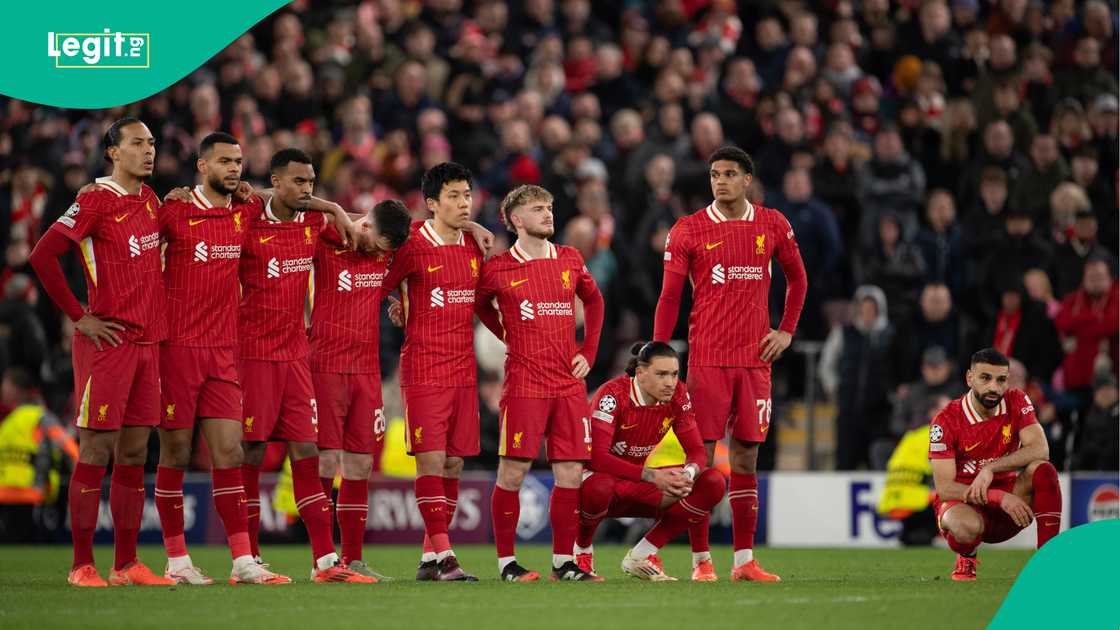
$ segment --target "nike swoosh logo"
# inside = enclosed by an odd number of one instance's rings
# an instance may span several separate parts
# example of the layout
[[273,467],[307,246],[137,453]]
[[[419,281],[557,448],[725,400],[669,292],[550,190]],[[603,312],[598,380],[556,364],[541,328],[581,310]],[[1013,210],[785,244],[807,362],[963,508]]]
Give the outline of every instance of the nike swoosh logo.
[[82,488],[81,490],[81,494],[84,494],[92,492],[99,492],[101,488]]
[[624,424],[621,427],[621,429],[626,430],[634,428],[638,426],[638,423],[628,425]]
[[443,265],[439,265],[434,267],[430,266],[427,267],[427,272],[432,273],[441,269],[445,266]]
[[366,522],[367,519],[364,517],[360,517],[360,522]]
[[334,252],[335,255],[340,255],[350,250],[346,249],[335,249]]
[[183,508],[183,504],[179,504],[173,507],[177,510],[181,510]]
[[523,280],[519,280],[511,281],[510,284],[511,287],[516,287],[529,281],[529,279],[521,279]]
[[189,226],[195,226],[200,224],[206,220],[205,218],[201,219],[189,219],[188,222]]
[[966,446],[964,450],[966,451],[964,452],[969,452],[977,447],[982,443],[980,442],[976,442],[978,443],[975,443],[970,446]]
[[276,235],[272,235],[272,236],[265,237],[261,237],[259,238],[259,242],[260,244],[264,244],[268,242],[276,237]]
[[509,512],[503,512],[503,515],[513,515],[513,512],[511,511]]
[[122,222],[123,221],[128,218],[129,214],[125,213],[127,214],[116,216],[114,216],[114,220],[118,223]]
[[248,502],[247,498],[242,498],[240,501],[240,503],[247,504]]
[[384,439],[384,435],[379,435],[377,436],[376,437],[376,441],[379,442],[383,440]]
[[716,248],[723,244],[723,241],[717,241],[719,242],[711,243],[705,243],[707,244],[705,246],[707,250],[711,250]]
[[328,506],[324,506],[321,511],[326,512],[330,511],[330,507]]

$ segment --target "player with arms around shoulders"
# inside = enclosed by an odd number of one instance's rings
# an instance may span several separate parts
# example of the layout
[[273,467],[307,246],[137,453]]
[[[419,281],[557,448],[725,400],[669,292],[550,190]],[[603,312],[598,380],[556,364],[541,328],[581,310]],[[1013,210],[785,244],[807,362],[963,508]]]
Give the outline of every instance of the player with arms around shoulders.
[[[75,423],[79,430],[79,454],[69,486],[69,503],[74,555],[69,584],[82,587],[115,585],[171,585],[176,582],[153,573],[137,559],[136,548],[144,505],[144,466],[151,427],[159,424],[159,344],[167,335],[165,291],[160,271],[159,200],[144,181],[151,176],[155,158],[155,141],[147,125],[135,118],[121,118],[110,126],[104,137],[106,158],[112,165],[112,175],[98,179],[92,190],[80,193],[75,203],[56,221],[37,244],[29,259],[49,296],[76,325],[73,358],[76,396],[79,402]],[[114,462],[109,502],[114,527],[115,561],[107,583],[95,570],[92,543],[98,520],[102,479],[111,458]],[[58,259],[73,245],[79,249],[89,290],[89,309],[84,309],[67,285]]]
[[[585,378],[597,353],[604,312],[603,298],[577,249],[554,245],[547,240],[553,235],[552,195],[541,187],[526,184],[511,191],[499,206],[504,224],[519,237],[509,251],[487,261],[478,285],[476,309],[482,322],[508,345],[500,415],[499,464],[491,506],[500,577],[504,581],[535,581],[540,575],[519,565],[514,554],[516,531],[520,510],[519,489],[540,449],[542,438],[547,438],[547,454],[555,479],[549,511],[553,540],[553,581],[600,581],[598,577],[579,569],[572,554],[578,530],[579,492],[584,462],[590,459],[592,447]],[[583,345],[576,344],[575,298],[582,300],[585,312],[585,331]]]
[[[753,542],[758,520],[757,461],[759,446],[766,438],[771,416],[771,365],[790,344],[805,300],[808,280],[791,225],[778,210],[753,205],[746,197],[755,171],[751,157],[738,147],[724,146],[709,156],[710,180],[714,201],[710,206],[677,220],[667,239],[662,290],[655,313],[654,340],[669,341],[675,328],[680,307],[680,295],[687,278],[693,289],[693,304],[689,319],[688,387],[694,400],[697,423],[708,451],[708,465],[712,463],[715,444],[730,432],[731,480],[728,494],[732,515],[734,558],[731,580],[778,581],[779,577],[762,569],[753,557]],[[690,527],[695,581],[715,581],[708,543],[708,521]],[[772,261],[776,259],[788,281],[782,321],[777,329],[771,329],[768,302]]]
[[966,376],[969,391],[962,397],[949,403],[931,422],[929,455],[939,503],[936,507],[939,527],[949,545],[958,555],[951,579],[959,581],[976,580],[976,550],[980,543],[997,543],[1006,541],[1037,519],[1037,548],[1041,547],[1059,532],[1061,524],[1061,493],[1057,471],[1048,460],[1049,452],[1045,434],[1037,420],[1033,403],[1021,389],[1008,389],[1009,359],[994,349],[986,347],[973,355]]
[[[606,517],[658,518],[656,524],[622,560],[622,570],[629,575],[650,581],[676,581],[665,572],[657,551],[696,522],[702,522],[722,499],[726,490],[726,481],[718,470],[706,467],[707,454],[697,426],[686,386],[679,378],[680,366],[678,354],[666,342],[635,343],[625,374],[605,383],[596,393],[592,402],[592,458],[581,487],[580,527],[575,550],[577,563],[583,571],[594,574],[592,540],[599,523]],[[683,467],[655,468],[644,467],[646,460],[671,428],[685,451],[686,461]]]

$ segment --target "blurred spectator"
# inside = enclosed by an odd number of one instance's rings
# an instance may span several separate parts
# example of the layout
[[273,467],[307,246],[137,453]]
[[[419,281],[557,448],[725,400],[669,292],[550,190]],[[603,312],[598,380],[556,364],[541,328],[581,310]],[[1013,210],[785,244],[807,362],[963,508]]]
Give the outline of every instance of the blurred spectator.
[[1049,275],[1041,269],[1031,268],[1024,275],[1024,287],[1029,299],[1045,304],[1047,316],[1053,320],[1057,315],[1061,307],[1061,303],[1057,298],[1054,293]]
[[927,348],[921,355],[919,380],[900,385],[896,394],[892,416],[889,427],[889,434],[897,438],[924,420],[928,420],[926,413],[930,400],[941,398],[955,399],[967,391],[962,381],[957,376],[954,363],[944,349],[938,345]]
[[[1114,211],[1118,199],[1115,187],[1108,177],[1102,176],[1097,148],[1090,145],[1083,145],[1074,151],[1072,159],[1072,177],[1068,178],[1084,190],[1090,206],[1097,217],[1099,232],[1099,239],[1113,252],[1117,252],[1118,226],[1118,213]],[[1107,172],[1115,173],[1115,169]]]
[[1115,374],[1118,364],[1120,337],[1120,296],[1117,284],[1112,276],[1108,262],[1104,260],[1092,260],[1085,263],[1081,287],[1064,298],[1061,309],[1055,321],[1058,332],[1062,334],[1062,345],[1065,351],[1065,359],[1061,361],[1064,389],[1086,393],[1091,384],[1099,356],[1111,362],[1109,371]]
[[769,188],[776,189],[781,187],[784,173],[789,169],[793,153],[805,148],[805,133],[801,114],[793,108],[786,108],[779,111],[776,116],[776,135],[758,151],[756,166],[756,177]]
[[19,367],[26,371],[37,385],[49,349],[45,331],[35,310],[39,299],[39,292],[35,284],[28,275],[17,273],[8,279],[4,286],[3,300],[0,304],[0,361],[0,371],[9,367]]
[[925,190],[925,175],[923,167],[904,150],[898,128],[888,125],[875,134],[873,158],[861,167],[856,176],[857,196],[862,207],[861,242],[866,245],[872,244],[882,215],[888,212],[894,213],[905,238],[910,239],[916,234],[920,209]]
[[1120,444],[1120,408],[1116,377],[1110,374],[1094,380],[1092,404],[1081,420],[1075,443],[1071,469],[1077,471],[1115,471],[1120,465],[1120,454],[1117,449]]
[[898,379],[905,382],[916,379],[920,373],[921,358],[932,348],[937,348],[944,352],[949,360],[959,365],[965,365],[969,356],[975,349],[971,345],[973,334],[970,323],[955,307],[948,286],[940,283],[930,283],[923,288],[920,295],[919,308],[912,318],[900,321],[898,325],[898,338],[896,342],[896,352],[899,358]]
[[1021,276],[1006,275],[1000,284],[996,294],[999,299],[998,309],[993,322],[982,335],[979,347],[991,346],[1005,355],[1020,360],[1029,373],[1043,382],[1049,382],[1055,370],[1061,362],[1061,347],[1055,326],[1046,313],[1045,305],[1030,299],[1023,288]]
[[829,205],[839,223],[844,243],[856,244],[859,225],[860,208],[852,182],[852,178],[856,170],[851,128],[845,123],[838,123],[830,127],[824,139],[822,154],[812,169],[812,183],[816,196]]
[[1009,196],[1013,195],[1012,184],[1021,181],[1023,176],[1029,171],[1030,166],[1026,159],[1015,150],[1014,139],[1010,126],[1003,120],[995,120],[984,128],[982,152],[973,161],[963,174],[958,192],[959,201],[970,206],[975,202],[979,186],[984,171],[993,166],[999,167],[1007,176],[1007,183],[1009,190]]
[[1078,40],[1074,50],[1072,67],[1058,74],[1055,86],[1059,98],[1074,98],[1084,103],[1090,102],[1102,94],[1116,94],[1118,89],[1115,73],[1101,66],[1101,44],[1091,36],[1086,35]]
[[1030,167],[1016,187],[1014,199],[1012,205],[1029,213],[1041,224],[1047,217],[1048,201],[1053,190],[1070,175],[1069,167],[1059,151],[1056,139],[1048,134],[1041,134],[1034,137],[1030,144]]
[[851,323],[833,328],[823,348],[820,360],[820,376],[825,392],[836,400],[838,408],[835,433],[837,442],[836,470],[854,470],[862,466],[871,467],[870,453],[873,443],[885,438],[890,414],[889,392],[893,390],[894,330],[887,317],[887,302],[883,291],[874,286],[865,285],[857,288],[852,301],[853,315]]
[[864,284],[874,283],[882,288],[891,307],[889,315],[894,320],[905,319],[912,311],[921,282],[926,274],[926,264],[918,247],[911,241],[904,237],[902,225],[897,215],[892,212],[886,212],[879,215],[877,236],[872,247],[865,249],[859,259],[856,271],[857,282]]
[[1094,259],[1111,261],[1110,267],[1114,276],[1116,272],[1116,257],[1098,243],[1098,223],[1097,216],[1092,210],[1081,210],[1075,216],[1073,232],[1068,241],[1057,248],[1054,261],[1056,291],[1058,295],[1064,296],[1076,290],[1081,282],[1086,261]]
[[1020,283],[1025,272],[1032,268],[1039,268],[1052,275],[1055,261],[1053,246],[1034,230],[1034,221],[1030,214],[1018,208],[1013,208],[1004,213],[1004,232],[989,250],[981,253],[983,260],[979,287],[982,295],[988,296],[988,304],[981,306],[988,309],[992,308],[991,299],[1007,282]]
[[922,255],[926,268],[925,281],[933,283],[945,284],[952,293],[958,294],[962,287],[963,277],[963,242],[953,197],[947,190],[938,188],[932,191],[927,198],[926,207],[926,222],[919,230],[915,242]]

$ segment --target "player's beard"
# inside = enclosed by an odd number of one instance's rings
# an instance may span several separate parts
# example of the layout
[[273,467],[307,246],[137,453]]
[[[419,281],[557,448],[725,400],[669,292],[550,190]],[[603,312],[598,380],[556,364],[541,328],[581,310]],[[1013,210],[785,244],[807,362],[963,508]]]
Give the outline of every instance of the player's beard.
[[555,231],[554,226],[543,226],[539,228],[525,228],[526,234],[531,237],[544,240],[552,237]]
[[211,176],[208,180],[207,183],[210,188],[215,191],[223,194],[230,195],[237,191],[238,184],[234,184],[232,188],[229,187],[223,178]]
[[987,409],[993,409],[997,407],[1003,399],[1003,395],[988,394],[983,396],[979,396],[978,399],[982,405]]

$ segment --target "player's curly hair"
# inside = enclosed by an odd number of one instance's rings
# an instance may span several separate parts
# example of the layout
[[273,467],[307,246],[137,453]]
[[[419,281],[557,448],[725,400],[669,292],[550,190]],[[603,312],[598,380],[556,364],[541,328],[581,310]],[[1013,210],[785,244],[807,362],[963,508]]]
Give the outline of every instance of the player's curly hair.
[[515,188],[504,197],[499,206],[500,218],[509,232],[516,232],[511,220],[512,211],[519,207],[535,201],[542,201],[550,203],[553,201],[553,195],[545,189],[539,186],[531,184],[524,184]]
[[631,356],[625,370],[626,374],[632,377],[636,375],[636,371],[639,366],[645,367],[649,365],[655,357],[667,357],[679,360],[679,355],[667,342],[655,341],[644,342],[640,341],[632,345],[630,351]]
[[748,153],[737,146],[731,145],[725,145],[716,150],[709,156],[708,161],[709,167],[717,161],[725,160],[735,162],[739,164],[745,174],[754,175],[754,162]]

